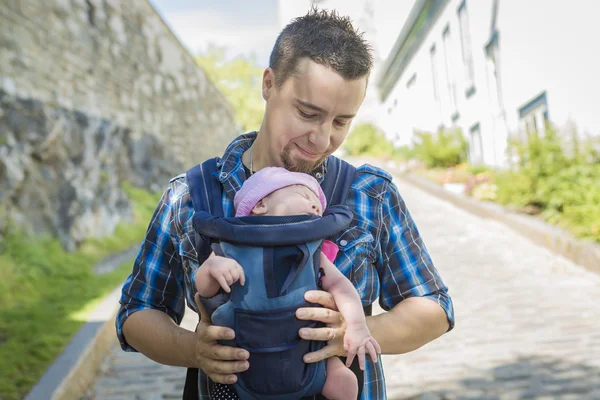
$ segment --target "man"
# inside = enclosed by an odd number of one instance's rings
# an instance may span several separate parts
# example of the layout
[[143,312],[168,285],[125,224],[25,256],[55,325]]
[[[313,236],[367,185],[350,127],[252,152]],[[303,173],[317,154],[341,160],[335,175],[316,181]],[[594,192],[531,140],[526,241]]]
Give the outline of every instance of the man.
[[[262,95],[266,102],[264,118],[259,132],[241,136],[232,142],[219,162],[219,179],[224,189],[223,208],[226,216],[233,216],[232,202],[234,194],[251,173],[267,166],[283,166],[289,170],[310,173],[321,183],[327,171],[326,160],[343,142],[365,96],[372,60],[369,46],[351,25],[350,21],[335,14],[313,9],[306,16],[296,19],[281,32],[273,49],[269,67],[263,72]],[[141,352],[159,363],[201,368],[199,382],[200,398],[209,398],[209,382],[228,384],[235,382],[237,373],[248,369],[248,354],[245,350],[218,345],[217,340],[234,338],[232,329],[211,325],[208,317],[195,298],[194,273],[202,263],[235,263],[235,261],[213,255],[204,261],[195,247],[195,235],[192,225],[193,210],[184,173],[171,181],[156,210],[130,276],[124,285],[116,329],[123,349]],[[384,354],[399,354],[414,350],[452,329],[454,321],[452,302],[409,213],[389,174],[372,166],[364,166],[357,169],[356,179],[345,203],[356,213],[351,228],[339,234],[338,242],[341,252],[335,264],[354,283],[365,307],[378,299],[386,313],[367,318],[371,333],[380,344]],[[297,318],[324,322],[327,327],[301,330],[300,336],[305,339],[328,341],[327,345],[317,352],[305,355],[305,363],[315,362],[334,356],[346,356],[343,346],[345,324],[330,295],[322,290],[306,293],[306,300],[325,307],[298,309]],[[385,399],[385,387],[381,363],[367,363],[361,399]],[[202,317],[195,333],[179,328],[185,305],[184,298]],[[220,392],[227,386],[217,386]]]

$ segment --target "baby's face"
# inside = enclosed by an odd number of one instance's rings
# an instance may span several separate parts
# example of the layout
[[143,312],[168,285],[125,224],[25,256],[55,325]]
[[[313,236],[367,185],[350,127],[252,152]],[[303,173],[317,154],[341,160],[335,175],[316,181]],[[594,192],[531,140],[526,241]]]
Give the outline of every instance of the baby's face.
[[300,215],[322,215],[323,210],[320,202],[317,196],[309,189],[302,185],[291,185],[278,190],[265,197],[261,202],[266,209],[263,215],[277,216]]

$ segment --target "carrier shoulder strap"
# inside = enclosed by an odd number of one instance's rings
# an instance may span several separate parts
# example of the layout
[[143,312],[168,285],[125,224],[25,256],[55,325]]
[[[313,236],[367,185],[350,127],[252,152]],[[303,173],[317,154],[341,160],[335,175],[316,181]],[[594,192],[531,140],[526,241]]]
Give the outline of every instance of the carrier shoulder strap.
[[187,171],[186,176],[190,194],[195,212],[204,211],[216,216],[223,216],[222,201],[222,192],[221,185],[218,179],[218,169],[217,162],[218,158],[211,158]]
[[[218,179],[218,169],[217,162],[218,158],[213,158],[193,167],[187,171],[186,176],[187,183],[189,187],[189,191],[193,206],[195,212],[203,211],[208,212],[216,216],[223,216],[222,201],[222,192],[221,185]],[[187,371],[182,400],[198,400],[199,396],[198,380],[199,372],[198,368],[188,368]],[[198,240],[204,240],[197,235]]]
[[321,186],[326,196],[329,205],[339,205],[344,204],[355,178],[356,168],[352,165],[334,156],[329,156],[327,163],[327,172]]
[[[347,162],[333,156],[329,156],[327,163],[327,172],[321,186],[330,205],[344,205],[356,176],[356,168]],[[370,316],[372,315],[372,306],[371,304],[364,307],[364,311],[365,315]]]
[[[327,163],[327,171],[324,179],[321,185],[322,189],[326,196],[329,205],[344,205],[356,176],[356,168],[352,165],[334,156],[329,156]],[[359,390],[358,399],[361,399],[364,382],[364,373],[360,368],[357,357],[353,362],[350,368],[357,378]],[[362,308],[366,316],[372,315],[372,305],[368,305]],[[318,395],[313,397],[315,400],[325,400],[325,396]],[[312,398],[306,398],[302,400],[312,400]],[[346,358],[342,358],[344,363]]]

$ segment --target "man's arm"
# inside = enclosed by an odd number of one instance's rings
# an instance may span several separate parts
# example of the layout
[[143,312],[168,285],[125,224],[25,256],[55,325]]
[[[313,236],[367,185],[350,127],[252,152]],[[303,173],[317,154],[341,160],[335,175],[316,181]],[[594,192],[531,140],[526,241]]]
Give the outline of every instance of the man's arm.
[[444,311],[439,305],[427,298],[419,297],[412,297],[401,302],[388,312],[375,316],[365,318],[360,298],[356,290],[350,281],[330,262],[322,255],[321,265],[326,273],[323,282],[323,289],[331,295],[332,306],[338,309],[342,315],[347,326],[354,324],[367,324],[371,334],[381,346],[383,354],[399,354],[412,351],[437,338],[449,329],[449,324]]
[[185,336],[186,331],[178,326],[183,316],[185,303],[182,283],[183,279],[180,257],[171,236],[172,216],[172,189],[170,186],[163,194],[149,224],[144,240],[134,263],[132,272],[123,285],[120,301],[121,305],[116,320],[117,334],[123,349],[127,351],[140,351],[156,361],[172,365],[187,365],[187,361],[176,355],[180,353],[173,340],[178,340]]
[[[380,236],[378,258],[376,265],[381,285],[380,302],[382,308],[388,312],[382,315],[367,318],[367,322],[372,334],[380,344],[383,352],[389,354],[396,354],[414,350],[452,329],[454,324],[454,313],[451,299],[447,293],[447,289],[433,264],[414,222],[394,184],[390,183],[383,197],[379,221]],[[333,340],[332,327],[338,330],[342,336],[345,329],[345,324],[340,314],[331,310],[338,310],[331,295],[322,291],[306,293],[307,301],[322,304],[324,308],[300,309],[297,313],[298,318],[325,322],[329,327],[301,331],[300,336],[305,339],[330,341],[328,346],[305,357],[305,362],[315,362],[335,355],[344,356],[344,349],[339,340]]]
[[367,317],[367,324],[374,338],[379,342],[383,354],[401,354],[415,350],[439,337],[447,331],[449,326],[444,310],[437,304],[423,297],[412,297],[401,302],[388,312],[375,316]]
[[127,340],[128,345],[134,348],[151,359],[162,364],[187,367],[199,367],[194,359],[196,338],[194,333],[178,326],[168,315],[161,311],[153,309],[145,309],[139,311],[127,318],[123,325],[123,333]]
[[[400,354],[409,352],[417,349],[439,337],[449,329],[449,323],[445,312],[438,304],[424,297],[413,297],[403,301],[387,312],[376,316],[366,317],[367,325],[372,335],[381,347],[382,354]],[[326,323],[328,327],[300,331],[300,336],[304,339],[330,341],[327,346],[316,352],[307,354],[304,358],[304,362],[315,362],[335,356],[346,356],[347,354],[343,346],[343,339],[346,329],[346,324],[340,313],[336,312],[337,306],[331,294],[324,291],[308,291],[305,296],[306,300],[315,303],[321,304],[324,308],[302,308],[297,313],[297,318],[305,320],[314,320]],[[340,332],[335,334],[331,328]]]
[[397,354],[412,351],[435,339],[454,327],[454,313],[452,301],[447,292],[447,288],[434,265],[425,244],[409,211],[396,186],[390,182],[382,206],[381,219],[380,254],[376,264],[381,282],[380,305],[388,312],[368,319],[369,326],[373,325],[374,335],[381,345],[384,352],[390,354]]
[[[245,371],[248,367],[248,354],[245,350],[219,345],[218,340],[233,339],[234,331],[224,327],[213,326],[196,295],[196,304],[201,315],[201,320],[195,333],[186,330],[178,326],[183,316],[185,303],[182,262],[171,234],[173,223],[173,209],[193,211],[190,204],[182,205],[172,198],[171,190],[166,190],[152,218],[140,251],[134,265],[133,271],[126,281],[122,290],[121,303],[116,322],[118,335],[122,348],[127,351],[139,351],[148,357],[162,364],[201,368],[213,380],[220,383],[233,383],[237,378],[233,373]],[[214,256],[205,261],[207,265],[227,262],[224,258]]]

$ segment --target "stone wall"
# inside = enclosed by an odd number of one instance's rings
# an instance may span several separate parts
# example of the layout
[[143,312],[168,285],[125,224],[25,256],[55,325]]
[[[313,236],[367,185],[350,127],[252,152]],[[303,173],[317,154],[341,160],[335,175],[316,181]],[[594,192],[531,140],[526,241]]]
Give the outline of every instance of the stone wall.
[[59,237],[66,248],[73,249],[83,238],[111,234],[118,222],[131,216],[131,205],[120,188],[123,181],[155,190],[163,190],[170,177],[207,158],[219,154],[236,134],[232,109],[146,0],[3,0],[0,4],[0,217],[9,216],[19,226],[34,233],[50,233]]

